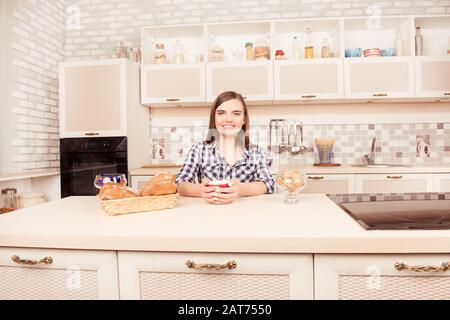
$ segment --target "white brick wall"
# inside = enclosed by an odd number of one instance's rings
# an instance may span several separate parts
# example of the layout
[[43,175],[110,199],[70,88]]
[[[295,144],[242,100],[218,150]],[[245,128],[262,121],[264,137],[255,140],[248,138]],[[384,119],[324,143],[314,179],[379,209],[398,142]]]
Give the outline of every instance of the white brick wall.
[[67,0],[68,6],[76,6],[79,10],[81,18],[78,26],[66,32],[66,60],[82,60],[96,58],[110,58],[118,40],[124,40],[126,46],[140,47],[140,27],[144,25],[155,25],[201,23],[226,21],[315,17],[346,16],[365,15],[366,8],[371,5],[378,5],[384,15],[411,14],[429,14],[450,13],[450,1],[446,0],[435,1],[421,0],[370,1],[360,0],[247,0],[243,1],[229,0],[154,0]]
[[53,168],[59,168],[59,153],[58,146],[59,142],[58,99],[58,63],[64,60],[65,22],[65,13],[66,5],[65,0],[1,0],[10,2],[10,30],[5,31],[11,33],[11,43],[5,44],[11,46],[12,61],[5,61],[11,65],[11,78],[6,80],[10,83],[12,99],[9,108],[12,121],[10,129],[14,138],[10,141],[11,152],[10,159],[11,163],[2,165],[9,171],[21,172],[19,171]]

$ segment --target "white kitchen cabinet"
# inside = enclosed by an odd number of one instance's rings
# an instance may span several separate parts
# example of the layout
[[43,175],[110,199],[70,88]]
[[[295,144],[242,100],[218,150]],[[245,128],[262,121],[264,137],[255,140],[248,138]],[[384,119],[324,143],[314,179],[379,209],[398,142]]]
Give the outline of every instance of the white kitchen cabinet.
[[155,106],[179,105],[180,104],[186,105],[193,104],[197,105],[205,102],[205,63],[191,63],[189,64],[146,65],[142,67],[141,74],[141,102],[146,105]]
[[334,194],[355,193],[355,188],[354,175],[342,174],[306,174],[306,187],[302,191],[302,193],[321,193]]
[[408,174],[388,173],[386,174],[359,174],[355,175],[355,189],[356,193],[395,193],[418,192],[432,192],[434,183],[432,174]]
[[345,98],[351,98],[379,99],[394,98],[403,98],[414,97],[414,57],[366,57],[364,58],[345,58],[344,63],[345,91]]
[[[192,299],[196,300],[235,299],[239,300],[250,299],[265,299],[269,300],[280,299],[313,299],[313,264],[312,255],[306,254],[257,254],[171,253],[119,252],[119,268],[120,290],[121,299]],[[208,266],[217,270],[207,270]]]
[[275,86],[274,99],[278,101],[291,100],[337,99],[344,98],[343,79],[343,62],[341,58],[330,58],[328,59],[304,59],[300,61],[274,61],[274,84]]
[[434,174],[434,191],[437,192],[450,192],[450,174]]
[[54,299],[81,299],[85,300],[94,299],[119,299],[116,252],[100,251],[43,249],[15,248],[0,248],[0,299],[37,299],[41,300]]
[[219,62],[207,63],[207,75],[206,79],[207,87],[207,102],[213,102],[218,95],[225,91],[235,91],[241,94],[248,103],[265,102],[272,102],[273,98],[273,65],[272,61],[262,60],[258,61],[236,62],[225,63]]
[[419,57],[415,57],[416,78],[416,97],[435,97],[450,98],[450,56],[442,56],[438,57],[430,56],[423,56]]
[[[314,259],[315,293],[315,299],[342,300],[375,300],[379,299],[412,300],[446,300],[450,299],[450,270],[443,263],[450,264],[450,254],[444,254],[347,254],[315,254]],[[427,266],[431,267],[426,271]]]

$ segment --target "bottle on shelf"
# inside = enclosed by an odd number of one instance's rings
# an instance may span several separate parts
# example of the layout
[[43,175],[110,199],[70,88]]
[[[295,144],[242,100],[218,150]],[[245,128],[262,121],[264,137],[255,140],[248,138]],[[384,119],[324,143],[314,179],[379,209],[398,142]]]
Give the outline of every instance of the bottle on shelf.
[[321,58],[331,58],[331,52],[329,43],[327,38],[324,38],[322,42],[321,53]]
[[249,61],[254,60],[253,49],[253,44],[252,42],[248,42],[245,44],[246,54],[246,60]]
[[128,57],[127,56],[126,49],[124,46],[124,42],[123,41],[119,41],[118,44],[117,49],[116,47],[117,56],[119,59]]
[[167,61],[166,56],[165,45],[162,43],[157,43],[155,44],[154,57],[154,63],[157,64],[165,64]]
[[423,54],[423,37],[421,33],[420,27],[416,27],[415,44],[415,55],[418,56],[422,56]]
[[270,50],[269,45],[267,39],[262,37],[257,40],[255,44],[254,53],[254,59],[257,60],[270,60]]
[[301,57],[301,49],[300,42],[297,36],[294,36],[292,42],[292,59],[295,60],[299,60]]
[[314,48],[312,44],[311,35],[311,30],[308,26],[305,31],[306,37],[306,39],[304,51],[304,58],[306,59],[310,59],[314,58]]
[[175,43],[173,48],[173,52],[172,63],[176,64],[183,63],[184,63],[184,47],[180,40],[177,39]]
[[401,33],[398,27],[396,28],[395,41],[395,45],[397,53],[397,56],[403,56],[403,40],[401,34]]
[[135,55],[135,62],[139,64],[143,63],[142,62],[142,53],[140,48],[137,48]]

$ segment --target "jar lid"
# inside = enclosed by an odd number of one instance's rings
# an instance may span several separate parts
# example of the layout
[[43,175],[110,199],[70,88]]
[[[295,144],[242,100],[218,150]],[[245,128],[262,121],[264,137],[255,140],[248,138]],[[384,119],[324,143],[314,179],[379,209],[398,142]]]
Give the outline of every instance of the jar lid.
[[276,50],[276,53],[274,54],[279,55],[284,55],[284,51],[282,50]]
[[9,195],[18,193],[17,192],[17,189],[13,188],[5,188],[7,189],[2,189],[1,192],[1,194],[5,194]]
[[32,199],[41,198],[45,198],[46,194],[45,193],[41,193],[37,192],[35,193],[30,193],[20,194],[17,196],[21,199]]
[[245,47],[251,46],[249,47],[253,46],[253,43],[252,42],[247,42],[245,45]]

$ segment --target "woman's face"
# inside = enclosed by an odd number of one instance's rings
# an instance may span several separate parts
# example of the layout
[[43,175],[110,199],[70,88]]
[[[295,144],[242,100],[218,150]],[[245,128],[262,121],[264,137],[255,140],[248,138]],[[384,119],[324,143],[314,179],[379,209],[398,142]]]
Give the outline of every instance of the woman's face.
[[242,127],[245,123],[244,108],[241,102],[237,99],[233,99],[223,102],[216,110],[215,115],[215,119],[216,127],[219,133],[224,136],[237,136]]

